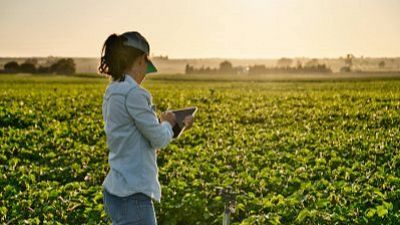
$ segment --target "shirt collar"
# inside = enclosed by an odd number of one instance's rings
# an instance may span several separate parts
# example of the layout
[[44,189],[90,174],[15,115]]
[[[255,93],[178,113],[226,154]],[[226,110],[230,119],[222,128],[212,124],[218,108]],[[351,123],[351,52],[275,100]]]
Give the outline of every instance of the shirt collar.
[[128,74],[124,74],[125,78],[126,81],[131,84],[138,85],[138,83]]

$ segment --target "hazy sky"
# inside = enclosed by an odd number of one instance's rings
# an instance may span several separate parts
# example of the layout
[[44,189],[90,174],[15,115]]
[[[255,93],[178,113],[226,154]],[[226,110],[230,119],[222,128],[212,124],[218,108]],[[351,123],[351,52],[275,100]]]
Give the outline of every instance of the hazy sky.
[[180,0],[115,0],[111,1],[77,0],[0,0],[0,56],[71,56],[98,57],[103,43],[110,33],[122,33],[128,30],[137,30],[150,41],[151,53],[167,55],[171,58],[217,57],[240,58],[256,58],[299,57],[336,57],[351,53],[357,56],[400,56],[400,0],[200,0],[196,1]]

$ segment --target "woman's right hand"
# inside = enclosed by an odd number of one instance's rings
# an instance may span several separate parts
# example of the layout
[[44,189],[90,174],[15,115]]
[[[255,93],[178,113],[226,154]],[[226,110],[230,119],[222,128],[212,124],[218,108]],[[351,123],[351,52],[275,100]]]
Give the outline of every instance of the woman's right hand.
[[160,116],[160,122],[166,121],[170,123],[172,127],[174,127],[176,123],[176,118],[174,113],[170,111],[165,111],[167,112],[162,112]]

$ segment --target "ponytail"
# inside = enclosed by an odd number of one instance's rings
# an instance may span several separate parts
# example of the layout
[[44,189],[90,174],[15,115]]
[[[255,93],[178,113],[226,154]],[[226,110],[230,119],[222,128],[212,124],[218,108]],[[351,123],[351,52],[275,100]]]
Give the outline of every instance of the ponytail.
[[102,48],[99,69],[98,67],[100,73],[108,75],[112,77],[114,81],[121,81],[124,75],[124,71],[132,65],[136,58],[145,53],[140,50],[123,44],[126,39],[126,37],[114,33],[109,36],[106,40]]

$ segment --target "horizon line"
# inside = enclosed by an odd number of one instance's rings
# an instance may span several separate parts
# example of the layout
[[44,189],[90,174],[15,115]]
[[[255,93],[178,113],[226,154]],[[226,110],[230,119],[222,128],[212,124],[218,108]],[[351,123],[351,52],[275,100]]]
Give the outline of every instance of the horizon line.
[[[160,55],[150,56],[150,58],[164,57],[168,57],[167,61],[168,60],[206,60],[213,59],[220,60],[224,59],[237,60],[273,60],[285,58],[294,59],[314,59],[312,58],[319,59],[336,59],[343,58],[348,54],[344,54],[344,55],[333,57],[326,56],[322,57],[302,56],[298,56],[290,57],[286,56],[278,57],[264,57],[266,58],[256,57],[253,58],[249,57],[245,57],[241,58],[235,57],[196,57],[198,58],[192,57],[171,57],[167,55]],[[63,56],[50,55],[46,56],[0,56],[0,58],[46,58],[50,57],[59,58],[70,58],[93,59],[98,59],[101,57],[91,56]],[[383,58],[392,59],[396,59],[400,58],[400,54],[399,56],[367,56],[363,55],[359,56],[352,54],[355,58],[366,58],[379,59]]]

